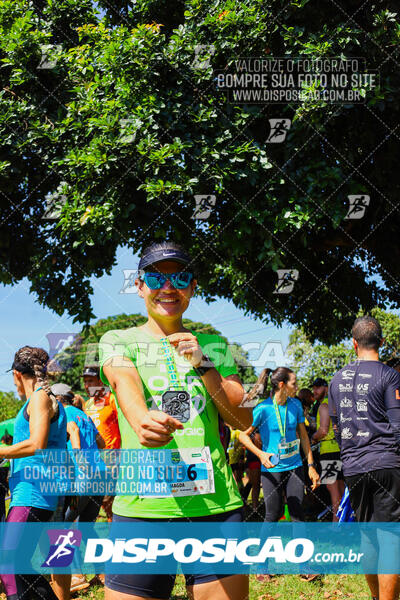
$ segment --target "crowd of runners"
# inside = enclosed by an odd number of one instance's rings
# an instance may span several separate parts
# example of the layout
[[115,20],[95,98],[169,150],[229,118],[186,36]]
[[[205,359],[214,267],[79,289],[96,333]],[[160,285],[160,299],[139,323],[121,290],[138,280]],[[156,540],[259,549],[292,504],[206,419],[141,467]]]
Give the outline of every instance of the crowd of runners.
[[[66,384],[52,381],[47,374],[48,354],[40,348],[26,346],[17,351],[11,366],[17,393],[25,402],[15,420],[13,440],[7,439],[0,446],[1,469],[9,469],[8,482],[11,498],[6,518],[8,522],[94,522],[103,506],[103,518],[118,523],[164,521],[239,522],[244,519],[274,522],[290,517],[292,521],[316,520],[318,516],[334,520],[347,484],[351,506],[358,521],[400,521],[400,375],[397,369],[378,361],[382,335],[378,321],[368,316],[356,318],[351,334],[357,358],[338,372],[330,383],[318,376],[308,388],[298,389],[295,372],[288,368],[264,369],[252,389],[246,394],[227,343],[221,337],[186,329],[181,321],[197,286],[197,264],[180,245],[165,241],[145,248],[138,266],[137,292],[144,302],[148,320],[143,326],[108,331],[99,341],[99,365],[86,365],[82,373],[87,398],[86,402]],[[20,477],[25,467],[44,460],[34,452],[41,449],[68,449],[164,449],[168,454],[177,450],[188,456],[200,451],[209,476],[195,488],[189,480],[173,495],[162,497],[132,495],[60,497],[43,495],[36,482]],[[70,593],[89,586],[83,575],[53,575],[50,583],[44,575],[21,575],[8,573],[0,575],[8,599],[68,600]],[[170,598],[176,575],[107,574],[95,580],[105,584],[106,600],[133,600],[137,598]],[[200,600],[204,598],[241,600],[248,599],[248,575],[220,575],[205,573],[185,576],[189,597]],[[399,596],[398,575],[365,575],[373,598],[392,600]],[[251,492],[251,505],[245,501]],[[263,502],[258,501],[262,489]]]

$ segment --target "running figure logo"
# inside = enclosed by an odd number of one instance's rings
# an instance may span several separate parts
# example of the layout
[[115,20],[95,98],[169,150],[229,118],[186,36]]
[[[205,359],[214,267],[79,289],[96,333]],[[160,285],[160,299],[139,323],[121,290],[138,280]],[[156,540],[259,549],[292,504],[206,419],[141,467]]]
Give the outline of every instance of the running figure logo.
[[134,294],[138,293],[139,288],[135,284],[135,280],[140,277],[144,274],[144,270],[123,269],[124,279],[123,286],[119,292],[121,294]]
[[[327,463],[324,467],[324,471],[322,475],[321,476],[321,483],[323,479],[329,479],[333,477],[337,478],[336,477],[340,471],[340,468],[337,461],[330,462],[326,461],[327,462]],[[325,461],[321,461],[321,462],[325,462]]]
[[79,333],[50,333],[46,335],[49,345],[49,349],[48,353],[51,362],[49,366],[48,370],[59,372],[64,372],[72,366],[76,353],[79,349],[82,341],[82,339]]
[[291,120],[284,118],[277,119],[276,117],[269,119],[270,128],[270,132],[268,137],[266,141],[268,143],[280,143],[284,141],[289,130],[291,125]]
[[194,198],[195,198],[196,206],[193,214],[191,218],[197,220],[204,220],[208,219],[210,215],[215,206],[216,202],[216,195],[195,195]]
[[295,284],[299,277],[299,271],[295,269],[277,269],[278,278],[278,282],[276,288],[273,293],[276,294],[288,294],[292,292]]
[[75,549],[79,547],[82,539],[82,532],[75,530],[53,529],[47,531],[50,542],[50,547],[48,555],[41,567],[65,567],[71,565],[75,553]]
[[360,219],[364,216],[366,209],[369,205],[370,201],[370,196],[366,195],[348,195],[349,204],[349,208],[347,213],[345,217],[346,220],[353,219]]

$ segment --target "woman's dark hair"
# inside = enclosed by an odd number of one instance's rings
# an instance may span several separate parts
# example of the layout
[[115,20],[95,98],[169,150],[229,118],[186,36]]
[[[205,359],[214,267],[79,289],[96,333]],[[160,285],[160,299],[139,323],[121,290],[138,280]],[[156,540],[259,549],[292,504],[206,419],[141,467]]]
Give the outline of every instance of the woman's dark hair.
[[246,401],[250,400],[254,400],[257,398],[262,398],[266,392],[267,385],[269,376],[271,372],[270,368],[263,369],[258,378],[257,381],[248,393],[246,397]]
[[301,389],[300,389],[297,395],[297,398],[301,401],[303,408],[307,408],[311,405],[312,397],[312,391],[308,388],[303,388]]
[[51,391],[50,385],[47,378],[46,368],[49,361],[49,355],[44,349],[36,347],[24,346],[17,351],[14,357],[12,368],[21,373],[36,379],[37,381],[50,397],[54,410],[56,410],[58,405],[56,397]]
[[279,388],[279,383],[282,382],[285,384],[288,382],[290,375],[294,371],[286,367],[279,367],[272,371],[270,376],[271,388],[271,393],[274,394]]
[[57,401],[58,401],[64,405],[73,405],[74,396],[70,395],[57,395],[56,397]]
[[73,399],[72,401],[72,405],[76,408],[83,411],[83,400],[81,396],[76,394]]

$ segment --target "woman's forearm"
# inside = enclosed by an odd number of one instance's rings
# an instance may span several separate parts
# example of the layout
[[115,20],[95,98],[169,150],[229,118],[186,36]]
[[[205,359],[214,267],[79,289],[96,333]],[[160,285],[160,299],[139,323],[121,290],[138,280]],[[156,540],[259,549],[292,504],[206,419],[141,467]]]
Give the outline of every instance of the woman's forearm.
[[9,446],[0,446],[0,458],[21,458],[34,455],[36,451],[45,448],[41,445],[35,440],[27,439],[16,444]]
[[241,431],[239,434],[239,442],[244,446],[251,452],[257,456],[258,457],[260,457],[260,453],[262,453],[262,449],[261,451],[253,442],[249,435],[245,432]]
[[313,461],[313,457],[311,448],[308,436],[304,426],[303,424],[303,427],[299,427],[299,432],[301,445],[304,453],[307,458],[307,463],[312,465]]
[[110,368],[110,374],[104,369],[117,398],[120,407],[130,426],[137,432],[140,423],[143,418],[148,412],[148,408],[143,394],[138,388],[135,379],[131,376],[120,373],[119,372],[118,377],[111,377],[112,373]]
[[214,368],[206,372],[202,377],[203,382],[206,388],[224,421],[234,427],[241,430],[247,429],[252,424],[252,409],[239,406],[243,400],[244,392],[242,385],[237,381],[230,380],[221,376],[217,370]]
[[[119,406],[128,422],[133,428],[136,421],[145,415],[148,411],[141,379],[132,361],[124,356],[121,356],[106,362],[103,367],[104,374],[108,381],[117,398]],[[118,366],[114,366],[113,362],[116,362]]]

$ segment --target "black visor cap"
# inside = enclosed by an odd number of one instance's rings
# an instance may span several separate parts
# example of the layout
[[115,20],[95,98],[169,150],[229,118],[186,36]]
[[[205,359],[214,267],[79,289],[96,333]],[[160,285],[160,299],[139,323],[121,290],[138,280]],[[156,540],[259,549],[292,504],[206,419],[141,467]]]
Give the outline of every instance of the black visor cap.
[[172,261],[180,263],[183,265],[189,265],[193,262],[190,256],[184,252],[173,248],[169,249],[168,248],[164,248],[159,250],[151,251],[145,254],[140,260],[138,267],[139,270],[142,270],[151,265],[158,262],[165,261]]

